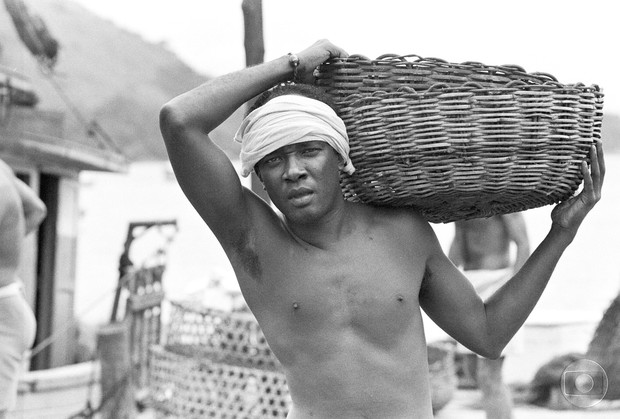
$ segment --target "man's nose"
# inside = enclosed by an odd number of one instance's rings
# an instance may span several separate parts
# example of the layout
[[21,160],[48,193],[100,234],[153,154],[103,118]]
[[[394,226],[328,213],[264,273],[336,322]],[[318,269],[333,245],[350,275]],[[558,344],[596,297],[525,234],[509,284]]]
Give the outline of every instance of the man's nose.
[[290,180],[294,181],[305,176],[306,174],[306,170],[304,165],[302,161],[296,156],[294,154],[287,156],[285,168],[284,173],[284,177],[286,180]]

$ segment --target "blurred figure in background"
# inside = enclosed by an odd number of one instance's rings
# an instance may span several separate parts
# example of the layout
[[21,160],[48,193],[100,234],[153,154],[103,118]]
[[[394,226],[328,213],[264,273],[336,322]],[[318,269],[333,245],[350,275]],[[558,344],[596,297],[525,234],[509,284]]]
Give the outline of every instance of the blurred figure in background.
[[[530,255],[529,240],[523,215],[518,213],[455,222],[455,236],[449,251],[449,257],[455,265],[463,270],[482,299],[486,300],[518,271]],[[510,392],[502,377],[502,370],[505,357],[519,350],[520,338],[518,333],[504,350],[501,357],[495,360],[477,356],[477,370],[478,384],[482,392],[482,403],[487,419],[507,419],[512,417],[512,400]],[[458,350],[465,353],[474,354],[459,344]],[[516,255],[513,260],[511,251],[513,242],[516,247]]]
[[23,294],[22,284],[17,275],[22,255],[23,240],[26,235],[36,230],[47,214],[46,207],[33,190],[15,176],[11,168],[0,159],[0,419],[8,418],[8,412],[14,408],[16,398],[18,378],[22,370],[26,352],[32,345],[35,337],[36,323],[34,315]]

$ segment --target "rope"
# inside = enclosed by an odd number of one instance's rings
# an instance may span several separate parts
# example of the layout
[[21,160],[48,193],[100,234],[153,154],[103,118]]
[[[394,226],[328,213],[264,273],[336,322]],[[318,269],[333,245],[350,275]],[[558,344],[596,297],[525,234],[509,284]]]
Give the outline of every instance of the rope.
[[93,309],[99,305],[111,292],[115,291],[116,287],[112,289],[108,290],[99,296],[97,300],[92,305],[82,312],[77,316],[65,327],[49,336],[45,339],[40,342],[32,349],[28,355],[28,359],[32,358],[41,352],[50,345],[58,339],[61,335],[65,334],[75,327],[78,323],[77,318],[78,318],[88,313]]
[[121,277],[117,286],[101,294],[90,307],[80,313],[64,328],[49,336],[34,347],[30,352],[28,356],[29,359],[35,356],[53,343],[62,335],[67,333],[79,323],[77,319],[88,313],[102,302],[110,294],[118,289],[123,287],[129,282],[132,270]]
[[[40,342],[32,349],[28,355],[28,359],[32,358],[56,341],[60,336],[65,334],[74,328],[78,323],[77,319],[88,313],[100,304],[106,298],[111,294],[124,287],[131,280],[131,276],[136,271],[130,270],[121,277],[117,285],[113,288],[106,291],[100,295],[90,307],[80,313],[65,327],[49,336]],[[166,263],[167,253],[166,249],[171,243],[174,237],[166,237],[166,241],[165,246],[160,246],[152,255],[145,258],[145,262],[142,263],[138,269],[147,267],[150,260],[158,260],[162,265]]]
[[[78,323],[77,319],[88,313],[100,304],[109,294],[114,293],[123,288],[128,284],[135,270],[130,270],[121,276],[118,282],[117,286],[101,294],[93,304],[74,318],[67,326],[49,336],[34,347],[28,355],[28,359],[32,358],[56,341],[60,336],[65,334],[74,328]],[[178,230],[176,226],[171,233],[165,235],[164,228],[169,225],[160,225],[156,227],[165,238],[165,243],[160,246],[149,256],[147,256],[138,269],[145,268],[154,265],[155,261],[162,265],[167,263],[168,254],[167,250],[174,239],[175,235]],[[146,229],[139,233],[136,238],[146,233]]]
[[[86,397],[86,406],[80,411],[72,415],[67,419],[74,419],[91,418],[102,409],[109,400],[116,397],[119,392],[127,387],[132,370],[131,369],[119,380],[114,385],[114,390],[110,394],[104,395],[97,408],[93,408],[91,400],[93,396],[93,388],[95,381],[95,366],[93,362],[91,373],[91,379],[89,380],[88,393]],[[164,238],[164,243],[157,248],[150,256],[147,256],[138,269],[144,269],[148,267],[148,261],[157,259],[161,264],[165,265],[168,254],[167,250],[173,240],[178,229],[175,223],[173,231],[167,234],[163,229],[168,225],[158,225],[157,230]],[[101,294],[96,301],[79,315],[75,317],[76,319],[84,315],[99,305],[112,292],[116,293],[123,288],[127,288],[127,284],[131,281],[136,270],[133,269],[128,271],[120,277],[117,286]],[[60,337],[76,326],[78,320],[73,320],[64,328],[45,339],[32,349],[28,355],[29,360],[35,356],[53,343]],[[146,233],[149,228],[139,232],[134,239],[139,237]]]
[[[95,364],[93,363],[91,370],[91,377],[89,381],[88,392],[86,398],[86,406],[82,410],[71,416],[67,419],[82,419],[91,418],[102,409],[109,400],[115,398],[118,393],[128,385],[128,379],[132,373],[130,369],[122,378],[114,383],[114,391],[109,394],[104,396],[100,402],[99,407],[95,408],[92,407],[93,389],[95,382]],[[130,280],[132,275],[135,271],[128,272],[120,278],[118,286],[113,289],[115,290],[125,287]],[[50,339],[51,337],[37,346],[38,351],[33,350],[31,356],[33,356],[45,348],[38,348],[45,343],[46,347],[56,340],[57,336],[56,338]],[[156,253],[165,253],[164,249],[160,248]],[[73,327],[75,320],[69,328]],[[101,301],[102,297],[97,303]],[[89,308],[92,309],[94,305]]]
[[[76,118],[84,127],[89,135],[98,134],[95,138],[103,148],[113,149],[117,153],[124,155],[123,150],[116,144],[112,138],[99,124],[96,120],[88,121],[70,99],[53,77],[55,73],[53,68],[56,62],[55,53],[53,58],[48,57],[45,53],[46,49],[32,24],[25,24],[24,22],[31,23],[32,19],[28,13],[25,6],[22,1],[10,0],[5,0],[5,5],[15,24],[21,37],[26,36],[28,40],[34,44],[28,47],[33,53],[31,56],[38,62],[41,73],[45,76],[61,99]],[[39,24],[43,25],[42,20]],[[24,39],[24,43],[28,44]]]
[[63,101],[67,107],[74,115],[79,122],[83,125],[90,137],[95,133],[100,135],[93,137],[105,148],[111,148],[118,153],[123,154],[123,150],[117,145],[111,137],[99,124],[96,120],[88,121],[82,114],[74,103],[70,100],[68,95],[63,90],[59,83],[53,78],[54,72],[52,69],[42,64],[40,68],[42,73],[48,80],[58,95]]

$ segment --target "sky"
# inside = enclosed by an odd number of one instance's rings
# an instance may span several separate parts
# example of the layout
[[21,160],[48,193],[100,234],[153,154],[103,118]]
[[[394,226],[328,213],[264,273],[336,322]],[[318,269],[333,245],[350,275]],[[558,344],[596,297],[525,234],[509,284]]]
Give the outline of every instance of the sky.
[[[318,39],[327,38],[350,53],[362,54],[373,59],[384,53],[409,54],[441,58],[451,62],[476,61],[490,65],[517,64],[529,72],[545,72],[553,75],[564,84],[579,82],[599,85],[605,94],[605,111],[620,113],[620,58],[615,44],[620,40],[620,22],[614,8],[616,2],[605,0],[522,0],[515,2],[492,0],[435,0],[431,1],[399,0],[364,1],[360,0],[315,0],[308,2],[289,0],[263,0],[263,23],[265,43],[265,60],[276,58],[289,52],[299,52]],[[197,70],[210,76],[225,74],[243,67],[245,58],[243,46],[243,17],[240,0],[66,0],[74,1],[123,28],[139,34],[150,42],[163,42],[184,61]]]

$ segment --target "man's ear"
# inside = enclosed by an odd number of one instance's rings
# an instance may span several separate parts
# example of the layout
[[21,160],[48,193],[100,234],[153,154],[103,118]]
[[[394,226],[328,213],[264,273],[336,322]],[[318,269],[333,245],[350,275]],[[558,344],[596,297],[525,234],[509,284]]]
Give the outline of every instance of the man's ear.
[[338,160],[338,166],[341,171],[343,170],[345,165],[345,161],[343,157],[339,153],[334,150],[335,154],[336,153]]

